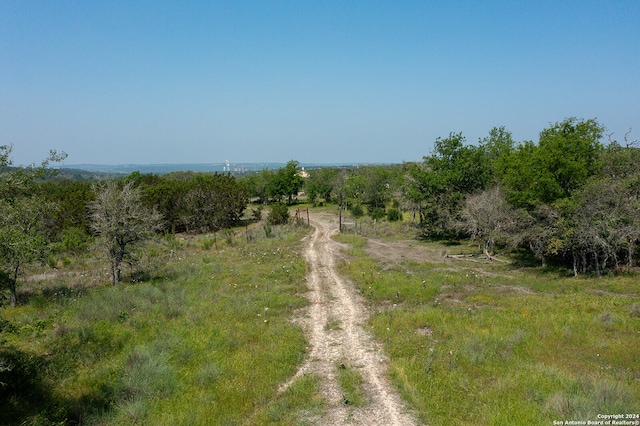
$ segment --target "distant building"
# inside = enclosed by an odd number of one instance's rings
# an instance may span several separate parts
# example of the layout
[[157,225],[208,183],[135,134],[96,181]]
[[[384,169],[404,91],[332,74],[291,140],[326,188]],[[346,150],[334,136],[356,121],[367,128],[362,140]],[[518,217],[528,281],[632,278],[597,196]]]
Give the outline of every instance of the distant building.
[[309,176],[309,175],[304,169],[304,167],[300,167],[302,168],[297,172],[298,176],[299,176],[303,178],[308,178]]

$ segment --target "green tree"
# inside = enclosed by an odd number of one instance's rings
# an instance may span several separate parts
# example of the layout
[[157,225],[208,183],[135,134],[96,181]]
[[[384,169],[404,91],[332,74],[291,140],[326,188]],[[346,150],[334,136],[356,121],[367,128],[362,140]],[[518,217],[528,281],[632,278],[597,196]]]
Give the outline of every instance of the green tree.
[[318,198],[322,198],[327,202],[331,202],[336,178],[340,172],[338,168],[325,167],[309,171],[309,177],[305,184],[305,191],[311,203],[315,205]]
[[186,185],[185,192],[180,199],[182,220],[186,227],[187,231],[201,233],[212,231],[216,232],[222,229],[231,227],[239,221],[247,204],[247,197],[244,184],[228,174],[206,174],[200,173],[194,175]]
[[581,120],[570,118],[558,123],[554,124],[540,133],[540,140],[537,146],[530,142],[521,145],[503,161],[502,183],[508,200],[517,206],[533,209],[540,203],[550,204],[560,199],[570,197],[572,193],[586,183],[587,179],[597,173],[601,166],[600,155],[604,146],[600,143],[604,129],[595,119]]
[[56,204],[57,208],[55,214],[49,215],[46,219],[49,232],[52,236],[56,237],[60,236],[65,229],[70,228],[82,229],[86,233],[90,232],[88,216],[88,204],[95,199],[91,183],[84,181],[65,179],[64,180],[44,182],[39,185],[38,192],[41,197],[51,202]]
[[389,168],[385,166],[370,166],[359,169],[358,172],[362,177],[364,182],[363,189],[363,202],[368,205],[370,211],[377,207],[385,208],[385,203],[390,200],[391,188],[391,174]]
[[605,164],[598,175],[594,176],[579,190],[574,193],[564,222],[566,224],[562,242],[564,251],[572,254],[574,273],[585,272],[590,262],[598,276],[602,269],[608,265],[618,267],[621,259],[625,259],[628,267],[633,266],[635,247],[640,239],[640,150],[633,148],[623,148],[616,144],[612,144],[601,155]]
[[110,263],[113,286],[121,281],[121,265],[126,256],[130,254],[132,247],[143,243],[162,227],[162,219],[159,213],[145,206],[141,201],[141,191],[130,182],[121,186],[115,181],[111,180],[96,188],[96,199],[89,205],[92,230],[99,236],[101,245],[106,253]]
[[348,208],[354,208],[358,205],[358,209],[362,209],[361,205],[364,201],[366,182],[365,178],[360,174],[353,172],[349,174],[344,182],[342,189],[342,192]]
[[[172,232],[184,232],[186,228],[183,218],[184,214],[182,209],[183,205],[182,199],[187,192],[189,184],[189,180],[182,179],[183,175],[173,176],[173,173],[165,176],[160,177],[156,180],[144,180],[138,184],[142,192],[141,197],[142,202],[149,208],[156,208],[163,218],[164,222],[164,228]],[[193,178],[193,175],[188,175],[187,179]]]
[[12,163],[11,156],[12,146],[5,145],[0,147],[0,280],[4,286],[8,287],[11,305],[15,306],[19,274],[24,266],[34,261],[42,258],[48,243],[45,237],[45,218],[51,215],[55,210],[55,205],[45,200],[37,194],[37,178],[45,174],[48,163],[60,161],[66,157],[65,153],[60,154],[52,150],[48,158],[43,161],[39,167],[10,167]]
[[298,167],[299,163],[296,161],[292,160],[287,163],[285,167],[279,169],[271,179],[269,183],[269,194],[279,202],[283,197],[287,198],[287,204],[291,205],[293,202],[293,197],[299,193],[304,184],[304,180],[300,175]]
[[48,242],[44,235],[45,231],[44,218],[54,210],[54,205],[34,196],[22,196],[10,202],[4,200],[0,202],[0,253],[2,265],[3,280],[8,287],[11,306],[16,306],[18,278],[24,266],[43,258]]
[[506,162],[508,158],[515,150],[517,145],[513,138],[511,133],[503,126],[499,127],[495,127],[491,129],[488,136],[479,141],[479,146],[484,152],[489,169],[490,179],[495,184],[501,181],[504,171]]
[[466,195],[485,189],[490,181],[490,171],[485,151],[480,147],[464,145],[465,139],[461,133],[451,133],[446,139],[438,138],[434,144],[434,150],[431,156],[424,158],[424,163],[408,165],[406,170],[407,182],[404,188],[405,197],[420,209],[420,224],[425,235],[443,235],[454,231],[454,225],[463,203]]
[[246,188],[248,196],[252,198],[257,198],[257,203],[267,203],[270,195],[270,184],[275,175],[274,171],[265,168],[257,173],[249,174],[242,178]]

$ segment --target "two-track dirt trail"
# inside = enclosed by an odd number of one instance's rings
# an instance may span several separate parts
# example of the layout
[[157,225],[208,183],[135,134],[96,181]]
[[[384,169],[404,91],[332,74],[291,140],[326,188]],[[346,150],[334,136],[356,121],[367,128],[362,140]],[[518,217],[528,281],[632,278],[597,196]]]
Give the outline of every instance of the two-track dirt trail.
[[[320,377],[322,391],[329,405],[326,416],[317,420],[318,424],[344,425],[415,425],[415,421],[406,411],[401,400],[386,378],[386,359],[381,348],[362,327],[368,318],[366,306],[351,282],[338,275],[335,265],[341,245],[330,238],[339,230],[336,217],[328,214],[313,214],[311,222],[316,231],[309,238],[305,255],[309,265],[307,280],[309,291],[307,295],[311,303],[297,322],[301,323],[308,335],[310,350],[309,357],[293,378],[283,388],[287,387],[298,377],[304,374],[314,374]],[[337,381],[338,369],[342,365],[352,368],[362,376],[366,402],[357,407],[344,400],[344,393]]]

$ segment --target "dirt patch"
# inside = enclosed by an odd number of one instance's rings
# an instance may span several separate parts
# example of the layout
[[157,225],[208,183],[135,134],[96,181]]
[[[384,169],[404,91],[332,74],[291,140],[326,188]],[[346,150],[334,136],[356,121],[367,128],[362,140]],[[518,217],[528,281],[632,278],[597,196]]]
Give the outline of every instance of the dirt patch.
[[[282,386],[281,390],[288,388],[295,379],[305,374],[315,374],[321,378],[321,389],[329,405],[328,413],[316,424],[347,425],[369,425],[374,424],[397,425],[415,425],[415,421],[407,412],[401,400],[387,378],[387,359],[380,346],[363,327],[369,316],[365,303],[356,291],[354,285],[336,272],[336,260],[340,255],[341,245],[331,239],[331,235],[337,233],[338,225],[336,217],[325,214],[312,214],[311,223],[315,228],[314,234],[308,238],[305,256],[309,265],[307,280],[309,291],[307,297],[312,304],[295,320],[305,329],[308,336],[310,347],[307,359],[292,379]],[[356,407],[345,404],[343,391],[338,384],[336,366],[342,363],[356,366],[362,378],[366,404]]]
[[433,331],[431,328],[427,327],[423,327],[416,330],[414,333],[415,334],[421,335],[427,337],[432,337],[433,335]]
[[426,246],[416,241],[411,240],[389,241],[384,241],[376,239],[367,239],[368,243],[365,250],[368,255],[380,261],[385,269],[398,266],[405,261],[420,263],[428,262],[433,263],[444,263],[446,260],[443,251],[436,248]]

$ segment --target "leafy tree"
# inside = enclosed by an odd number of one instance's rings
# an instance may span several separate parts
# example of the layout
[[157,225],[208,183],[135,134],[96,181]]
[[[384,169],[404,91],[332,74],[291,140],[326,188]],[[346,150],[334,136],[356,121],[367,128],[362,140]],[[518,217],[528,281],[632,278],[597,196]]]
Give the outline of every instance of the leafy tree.
[[57,208],[54,215],[50,215],[46,218],[49,234],[53,237],[57,237],[61,235],[65,229],[70,228],[82,229],[86,233],[90,232],[88,216],[88,204],[95,199],[91,183],[83,181],[65,179],[58,181],[50,181],[44,182],[39,185],[38,192],[42,198],[56,204]]
[[[164,228],[173,232],[182,232],[187,229],[183,220],[184,214],[183,210],[184,204],[182,200],[186,193],[189,185],[189,180],[181,179],[186,176],[181,174],[177,176],[170,174],[152,181],[144,180],[139,183],[141,191],[141,200],[148,208],[156,208],[163,218],[164,222]],[[187,179],[192,179],[194,175],[186,175]]]
[[423,164],[413,164],[406,167],[407,183],[404,188],[405,197],[413,204],[418,206],[420,213],[420,224],[425,235],[441,235],[452,232],[456,217],[459,213],[466,195],[486,188],[490,179],[490,173],[485,152],[481,147],[464,145],[465,139],[461,133],[451,133],[447,139],[438,138],[434,144],[434,151],[430,157],[424,157]]
[[322,198],[327,202],[332,202],[332,195],[336,182],[339,177],[340,171],[338,168],[326,167],[309,171],[309,177],[306,183],[305,190],[310,200],[314,205],[318,197]]
[[561,211],[551,206],[543,204],[530,211],[523,209],[519,210],[523,215],[518,228],[518,234],[513,236],[516,245],[527,245],[536,258],[540,259],[542,267],[546,265],[546,261],[549,255],[555,255],[559,254],[558,247],[559,236],[566,227],[562,220]]
[[602,268],[608,265],[619,266],[620,258],[626,258],[626,266],[633,267],[635,247],[640,238],[640,151],[634,148],[624,148],[613,146],[603,153],[603,159],[607,161],[600,174],[592,178],[578,191],[574,194],[572,208],[565,221],[571,224],[567,232],[568,236],[565,241],[566,251],[571,251],[575,275],[581,269],[586,272],[588,256],[592,259],[595,272],[599,275]]
[[206,174],[200,173],[194,175],[192,179],[187,183],[184,194],[181,198],[181,208],[182,220],[186,227],[187,231],[203,233],[211,231],[216,231],[233,226],[239,221],[247,204],[246,190],[243,184],[230,175],[216,174]]
[[438,174],[443,188],[449,193],[456,198],[463,194],[469,194],[487,187],[490,176],[490,172],[484,150],[480,147],[469,145],[464,145],[465,139],[461,133],[451,133],[447,139],[438,138],[434,144],[434,153],[429,157],[424,158],[426,163],[434,173]]
[[480,140],[480,149],[484,152],[490,172],[490,178],[495,184],[499,183],[504,173],[505,165],[508,158],[516,149],[516,142],[513,140],[512,135],[504,126],[491,128],[489,136]]
[[384,208],[380,207],[376,207],[371,211],[369,215],[370,215],[371,219],[378,220],[385,218],[387,214]]
[[365,193],[366,181],[364,177],[360,174],[356,173],[350,173],[346,179],[343,185],[342,192],[349,206],[359,206],[363,202]]
[[587,179],[597,173],[601,166],[600,155],[603,149],[601,142],[603,128],[595,119],[585,120],[570,118],[560,123],[554,124],[540,133],[540,140],[537,146],[530,141],[521,145],[505,159],[502,168],[502,183],[508,200],[517,206],[533,209],[540,203],[550,204],[560,199],[570,197],[572,193],[586,183]]
[[44,253],[48,242],[44,235],[45,228],[43,219],[54,209],[54,205],[32,196],[22,196],[10,202],[4,200],[0,202],[0,253],[2,270],[10,295],[11,306],[16,306],[16,294],[19,274],[24,266],[44,257]]
[[121,270],[121,265],[126,256],[130,253],[131,248],[142,243],[152,236],[154,232],[161,229],[162,218],[156,211],[148,208],[141,201],[141,191],[130,182],[121,187],[116,181],[109,181],[96,188],[96,198],[89,206],[90,210],[91,226],[100,239],[101,244],[109,259],[111,268],[112,284],[115,285],[120,282]]
[[377,207],[384,207],[386,202],[390,200],[391,187],[390,183],[391,179],[391,173],[388,167],[382,166],[371,166],[362,168],[357,173],[361,175],[364,182],[362,198],[363,198],[363,202],[369,206],[370,211]]
[[8,287],[10,294],[10,302],[12,306],[16,306],[16,294],[19,274],[24,266],[43,257],[48,242],[45,236],[45,219],[55,211],[55,205],[39,197],[36,188],[36,179],[46,173],[46,168],[50,162],[60,161],[66,157],[65,153],[60,154],[52,150],[48,158],[41,163],[40,167],[19,168],[11,168],[12,163],[11,158],[12,147],[5,145],[0,147],[0,280],[4,286]]
[[275,172],[265,168],[258,173],[249,174],[242,178],[246,188],[249,197],[256,198],[259,203],[267,203],[269,198],[270,183],[275,175]]
[[268,192],[272,197],[279,201],[285,196],[289,205],[293,204],[293,196],[298,194],[303,187],[304,181],[302,177],[300,176],[298,167],[299,163],[296,161],[292,160],[287,163],[285,167],[279,169],[271,179],[269,183]]

